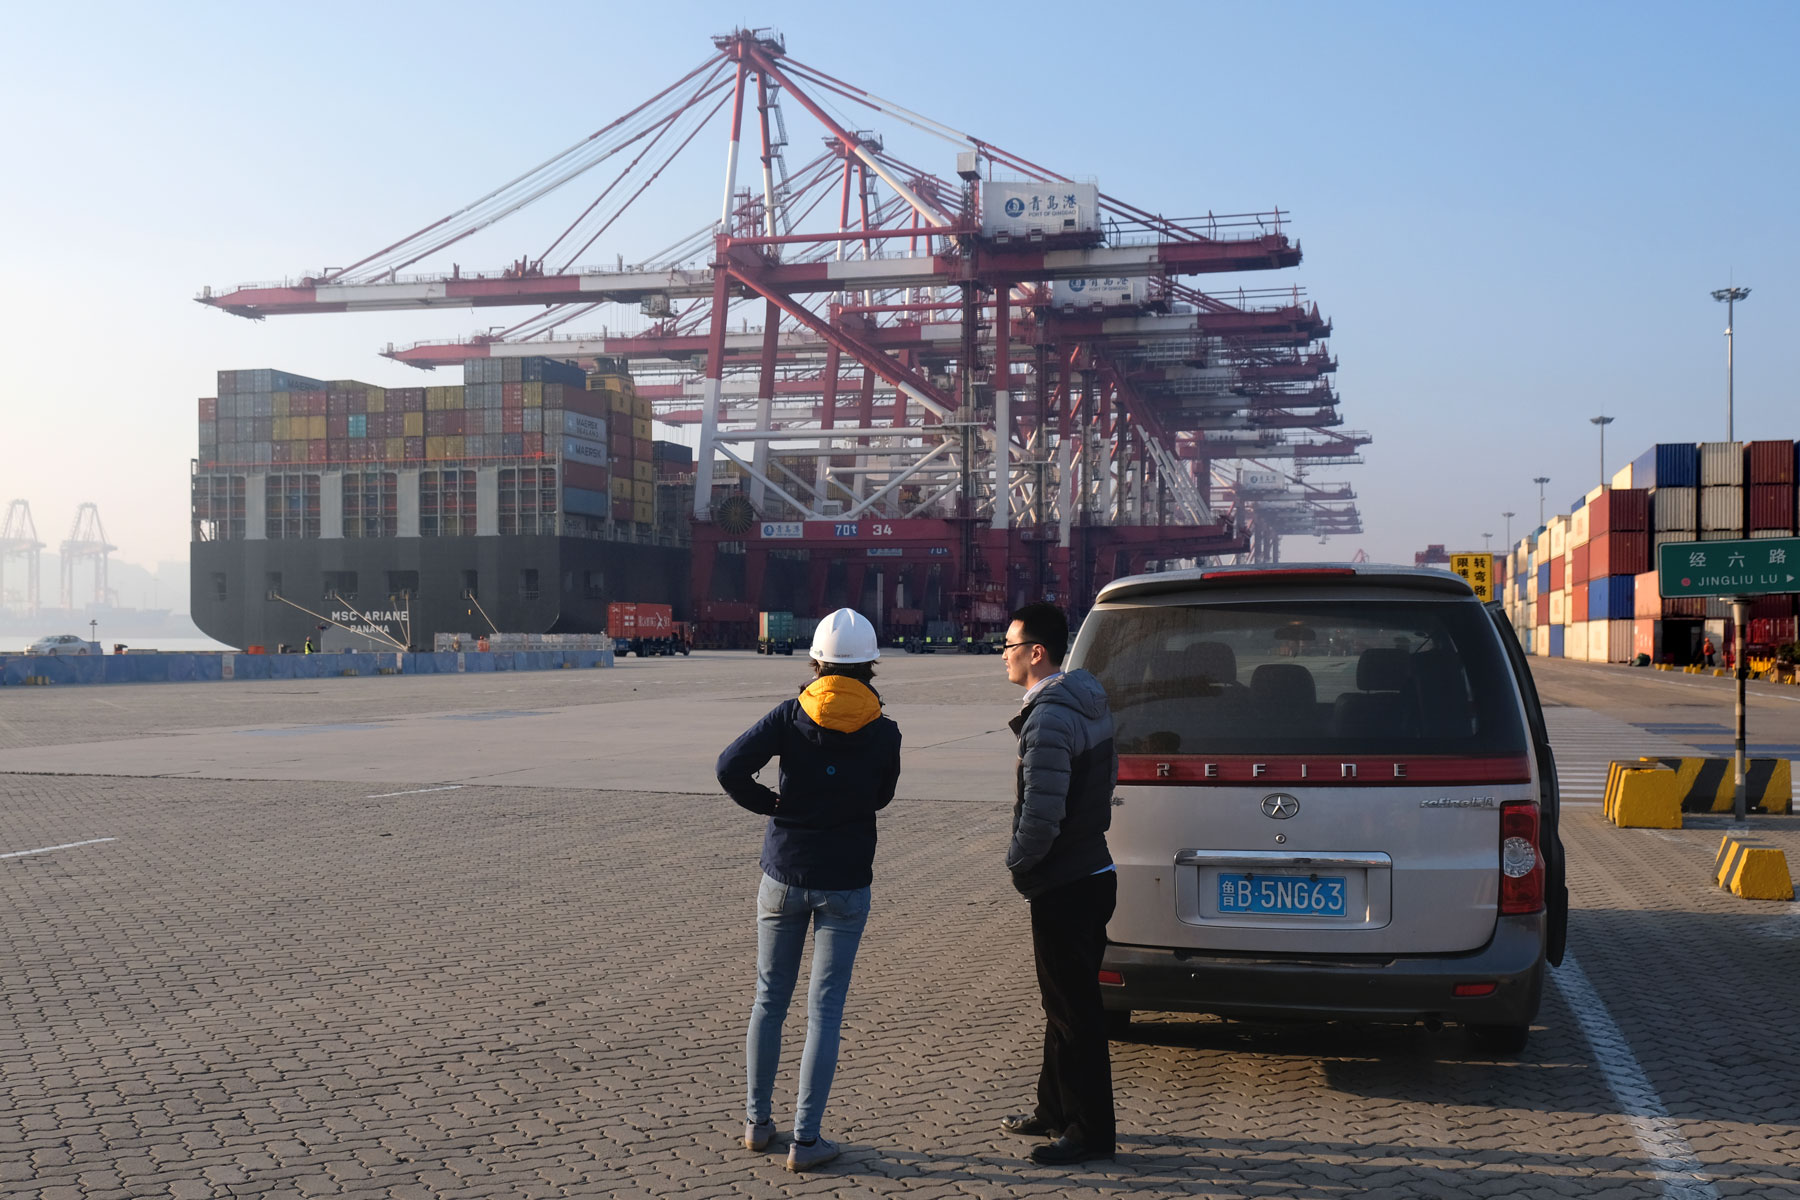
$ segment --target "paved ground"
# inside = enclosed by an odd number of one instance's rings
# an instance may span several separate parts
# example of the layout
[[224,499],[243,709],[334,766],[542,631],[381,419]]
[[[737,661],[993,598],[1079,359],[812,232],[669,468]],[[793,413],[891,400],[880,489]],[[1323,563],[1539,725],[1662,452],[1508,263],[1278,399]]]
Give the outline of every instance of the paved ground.
[[[742,1031],[752,983],[751,912],[760,822],[693,782],[729,732],[717,722],[773,704],[804,677],[798,662],[719,654],[579,674],[6,690],[1,697],[0,852],[113,839],[0,861],[0,1196],[235,1196],[1025,1195],[1523,1197],[1800,1196],[1800,1040],[1791,1017],[1800,951],[1800,906],[1733,901],[1705,878],[1722,821],[1674,832],[1612,830],[1592,808],[1571,809],[1566,828],[1575,898],[1570,960],[1557,974],[1527,1053],[1515,1062],[1475,1056],[1456,1030],[1265,1027],[1178,1016],[1140,1022],[1137,1041],[1114,1045],[1123,1156],[1100,1171],[1035,1169],[992,1124],[1030,1095],[1036,1051],[1035,995],[1021,906],[998,869],[1008,814],[1005,759],[962,781],[945,756],[990,754],[1014,692],[993,659],[895,657],[879,682],[909,736],[905,798],[884,816],[875,912],[857,973],[827,1130],[851,1147],[838,1170],[802,1178],[733,1146],[741,1110]],[[1728,683],[1553,662],[1538,669],[1565,768],[1604,759],[1610,738],[1682,745],[1686,730],[1730,723]],[[443,781],[558,753],[583,765],[527,785]],[[1770,699],[1752,737],[1796,738],[1800,707]],[[1800,845],[1780,818],[1759,819],[1800,862]],[[788,1062],[776,1102],[785,1123],[793,1082]],[[196,761],[233,746],[242,760]]]

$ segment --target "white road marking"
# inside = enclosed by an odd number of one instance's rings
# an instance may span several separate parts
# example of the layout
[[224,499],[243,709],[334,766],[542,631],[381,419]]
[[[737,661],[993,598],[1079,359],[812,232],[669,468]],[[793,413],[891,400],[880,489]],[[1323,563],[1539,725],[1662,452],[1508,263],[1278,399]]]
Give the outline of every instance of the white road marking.
[[26,850],[6,853],[0,853],[0,859],[9,859],[41,854],[59,850],[110,842],[118,839],[110,837],[104,837]]
[[399,796],[437,792],[459,789],[465,785],[448,785],[446,786],[426,788],[367,796],[364,798],[388,798]]
[[1601,1072],[1667,1196],[1685,1200],[1718,1200],[1719,1194],[1704,1173],[1704,1169],[1639,1064],[1626,1039],[1572,954],[1566,954],[1560,967],[1554,969],[1552,977],[1577,1018]]

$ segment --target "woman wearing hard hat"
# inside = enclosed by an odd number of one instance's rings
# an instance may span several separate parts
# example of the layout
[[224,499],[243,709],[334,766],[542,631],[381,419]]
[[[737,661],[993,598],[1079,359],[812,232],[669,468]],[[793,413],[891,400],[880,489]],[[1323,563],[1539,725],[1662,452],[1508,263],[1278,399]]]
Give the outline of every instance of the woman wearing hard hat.
[[[815,679],[794,699],[777,706],[727,748],[717,762],[717,777],[725,790],[740,806],[768,817],[761,856],[763,876],[758,896],[757,988],[747,1035],[746,1149],[765,1150],[776,1136],[772,1099],[781,1038],[809,925],[813,928],[814,954],[807,1006],[808,1021],[787,1168],[799,1172],[833,1160],[842,1148],[820,1135],[820,1122],[836,1067],[841,1019],[854,961],[870,906],[877,812],[893,800],[900,772],[901,734],[870,685],[879,652],[874,628],[862,615],[844,607],[820,621],[809,652]],[[755,778],[757,770],[779,757],[779,788],[773,791]]]

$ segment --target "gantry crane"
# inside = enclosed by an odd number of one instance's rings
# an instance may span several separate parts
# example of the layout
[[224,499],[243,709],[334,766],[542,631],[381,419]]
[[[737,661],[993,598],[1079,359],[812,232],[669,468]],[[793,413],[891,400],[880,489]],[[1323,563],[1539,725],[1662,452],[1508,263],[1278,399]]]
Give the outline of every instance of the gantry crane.
[[4,524],[0,529],[0,605],[8,602],[8,594],[5,588],[5,569],[9,560],[20,557],[25,561],[25,589],[11,605],[15,610],[28,617],[37,617],[41,603],[40,578],[40,557],[45,544],[38,539],[28,500],[15,498],[10,504]]
[[68,537],[60,544],[61,592],[61,607],[67,611],[75,608],[75,577],[78,565],[84,561],[91,563],[93,570],[92,604],[105,606],[114,602],[109,583],[109,554],[118,548],[107,542],[96,504],[85,501],[79,506]]

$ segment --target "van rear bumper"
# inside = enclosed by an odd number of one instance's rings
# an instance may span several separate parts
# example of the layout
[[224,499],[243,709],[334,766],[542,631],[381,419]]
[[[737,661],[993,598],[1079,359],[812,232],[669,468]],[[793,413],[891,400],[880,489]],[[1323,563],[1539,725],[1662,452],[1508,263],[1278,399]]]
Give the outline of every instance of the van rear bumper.
[[[1202,1012],[1250,1020],[1338,1020],[1384,1022],[1438,1019],[1466,1024],[1527,1025],[1537,1014],[1545,970],[1546,918],[1540,914],[1500,917],[1488,945],[1470,953],[1414,956],[1322,958],[1223,953],[1108,944],[1101,969],[1119,973],[1124,983],[1100,987],[1108,1010]],[[1482,996],[1455,996],[1455,985],[1494,983],[1493,992]]]

